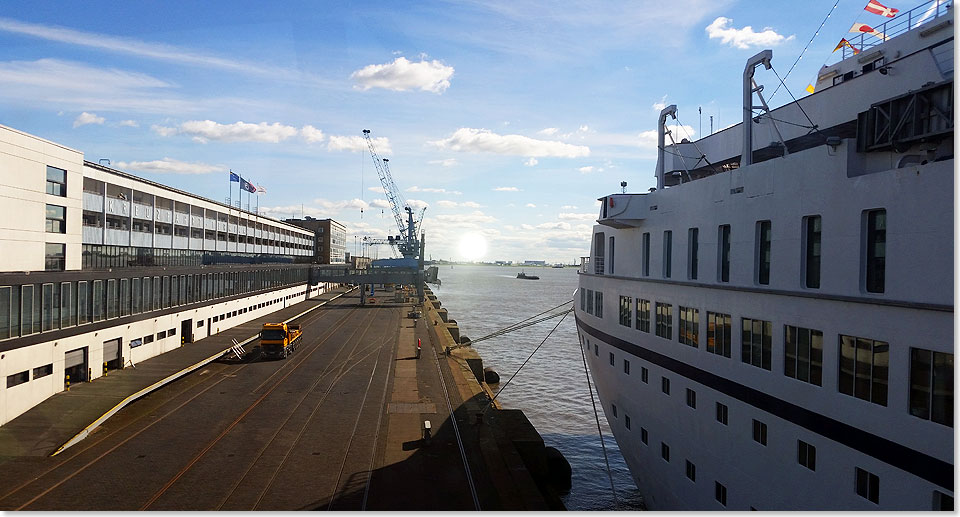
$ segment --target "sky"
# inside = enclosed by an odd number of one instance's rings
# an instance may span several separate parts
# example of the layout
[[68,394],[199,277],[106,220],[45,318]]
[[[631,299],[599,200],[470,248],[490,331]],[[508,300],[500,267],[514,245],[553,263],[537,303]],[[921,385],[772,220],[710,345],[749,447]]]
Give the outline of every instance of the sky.
[[[392,2],[377,1],[193,2],[94,1],[4,2],[0,11],[0,123],[84,152],[87,160],[109,159],[114,168],[219,201],[238,197],[237,184],[228,182],[231,169],[267,190],[248,201],[268,217],[331,217],[347,226],[347,251],[383,258],[393,253],[385,246],[363,250],[360,241],[399,233],[361,131],[367,128],[380,155],[386,158],[403,202],[424,213],[427,259],[572,262],[588,254],[590,232],[598,213],[598,197],[620,191],[620,181],[628,181],[627,192],[644,192],[655,184],[657,116],[666,104],[678,105],[677,135],[694,139],[714,131],[740,121],[741,74],[747,58],[768,47],[773,50],[773,67],[787,85],[770,98],[780,81],[769,70],[756,72],[772,108],[802,96],[822,65],[840,60],[832,51],[854,22],[881,24],[886,19],[863,11],[866,0],[814,0],[798,3],[720,0],[527,2],[515,0]],[[904,11],[917,6],[885,2]]]

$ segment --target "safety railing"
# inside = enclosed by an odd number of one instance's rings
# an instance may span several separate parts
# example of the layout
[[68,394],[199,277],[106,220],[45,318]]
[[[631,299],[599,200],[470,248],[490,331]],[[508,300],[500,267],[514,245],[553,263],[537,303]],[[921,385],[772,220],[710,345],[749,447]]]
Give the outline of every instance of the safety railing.
[[869,33],[865,32],[847,39],[852,47],[843,46],[843,60],[872,47],[876,46],[895,36],[920,27],[948,13],[952,6],[952,0],[930,0],[879,25],[868,24],[875,32]]

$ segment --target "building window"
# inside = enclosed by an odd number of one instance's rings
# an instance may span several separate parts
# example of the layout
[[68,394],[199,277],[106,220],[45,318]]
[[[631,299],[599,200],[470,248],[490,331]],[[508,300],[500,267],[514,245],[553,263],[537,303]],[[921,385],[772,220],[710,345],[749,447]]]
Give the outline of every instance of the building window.
[[624,359],[623,364],[624,369],[624,373],[628,375],[630,374],[630,363],[628,360]]
[[688,268],[688,279],[692,280],[696,280],[698,277],[698,228],[688,228]]
[[857,494],[876,504],[879,504],[879,478],[878,476],[858,467],[855,468],[856,490]]
[[661,441],[661,457],[667,462],[671,461],[670,460],[670,450],[669,446],[665,443]]
[[753,421],[753,440],[765,446],[767,445],[767,425],[755,419]]
[[643,383],[648,383],[649,371],[646,367],[641,367],[641,379]]
[[821,216],[809,216],[804,218],[804,240],[803,244],[804,250],[804,262],[803,264],[805,288],[820,288],[821,239]]
[[636,328],[644,332],[650,332],[650,300],[642,300],[638,298],[636,301],[637,306],[636,309],[637,315],[636,324]]
[[916,348],[911,348],[910,371],[910,414],[925,419],[953,427],[953,377],[954,373],[953,354]]
[[648,432],[645,428],[641,427],[641,442],[645,445],[649,444],[648,443]]
[[46,168],[46,193],[52,195],[63,197],[66,197],[66,182],[67,178],[65,170],[47,165]]
[[868,293],[883,293],[885,285],[885,260],[886,226],[885,209],[865,211],[866,222],[865,243],[865,288]]
[[732,337],[731,322],[731,316],[727,314],[716,313],[707,311],[707,342],[706,347],[708,352],[723,356],[728,358],[731,357],[731,341]]
[[784,372],[786,376],[819,386],[822,386],[822,331],[785,325],[784,340],[785,357]]
[[887,385],[889,361],[889,344],[885,342],[850,336],[840,335],[839,353],[840,357],[838,389],[839,392],[881,405],[887,406]]
[[696,393],[694,390],[687,388],[686,391],[686,404],[690,407],[696,409]]
[[771,221],[757,221],[756,252],[755,262],[757,269],[757,274],[756,279],[758,284],[765,285],[769,285],[770,275],[771,251]]
[[65,222],[66,212],[66,208],[62,206],[47,204],[46,207],[46,233],[57,233],[61,234],[66,233],[66,226]]
[[668,230],[663,232],[663,278],[670,278],[672,273],[672,231]]
[[631,327],[633,326],[632,317],[632,309],[633,301],[632,297],[624,296],[620,296],[619,299],[620,300],[619,323],[624,326]]
[[7,376],[7,388],[8,388],[29,382],[29,369],[21,372]]
[[724,425],[728,425],[728,407],[724,404],[717,402],[716,405],[716,420]]
[[650,233],[648,232],[643,234],[643,276],[650,276]]
[[742,362],[750,364],[767,370],[771,370],[772,337],[772,323],[769,321],[742,318]]
[[678,334],[680,343],[694,347],[698,347],[699,314],[699,310],[694,308],[679,306],[680,327]]
[[715,482],[715,498],[721,505],[726,506],[727,500],[727,491],[726,487],[718,482]]
[[595,316],[599,318],[603,318],[603,293],[600,291],[595,291]]
[[696,480],[696,467],[693,463],[686,459],[686,477],[695,483]]
[[813,471],[816,471],[816,448],[812,445],[798,439],[798,463],[803,466]]
[[718,281],[723,282],[729,282],[730,264],[730,225],[720,225],[718,229]]
[[609,355],[609,361],[611,366],[614,366],[615,364],[615,357],[613,352],[610,352]]
[[65,270],[65,244],[53,243],[45,243],[45,271],[61,271]]
[[656,302],[656,335],[668,339],[672,339],[672,305],[659,302]]
[[663,393],[669,395],[670,393],[670,379],[664,376],[662,379],[661,387]]

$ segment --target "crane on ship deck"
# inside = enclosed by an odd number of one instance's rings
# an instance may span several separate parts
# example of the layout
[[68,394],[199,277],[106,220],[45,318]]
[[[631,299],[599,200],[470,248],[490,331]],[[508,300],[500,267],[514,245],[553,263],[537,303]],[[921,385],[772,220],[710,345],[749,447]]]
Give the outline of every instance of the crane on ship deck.
[[[377,151],[370,135],[371,130],[365,129],[361,132],[367,144],[381,183],[393,213],[400,235],[386,239],[377,239],[363,238],[367,245],[390,244],[405,258],[414,259],[420,259],[422,237],[419,232],[426,206],[420,210],[419,214],[414,218],[414,209],[405,202],[391,175],[389,168],[389,159],[381,157]],[[406,223],[401,213],[401,206],[406,213]]]

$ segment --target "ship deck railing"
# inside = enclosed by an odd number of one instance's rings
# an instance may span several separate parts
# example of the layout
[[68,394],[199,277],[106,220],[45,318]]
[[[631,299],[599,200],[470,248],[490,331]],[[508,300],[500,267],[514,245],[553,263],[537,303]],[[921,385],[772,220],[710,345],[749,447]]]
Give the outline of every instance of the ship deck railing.
[[842,60],[860,53],[870,48],[881,44],[895,36],[918,28],[947,14],[952,7],[952,0],[928,0],[920,5],[889,20],[879,25],[869,24],[877,32],[884,36],[878,36],[873,34],[863,33],[848,39],[853,48],[846,46],[842,48]]

